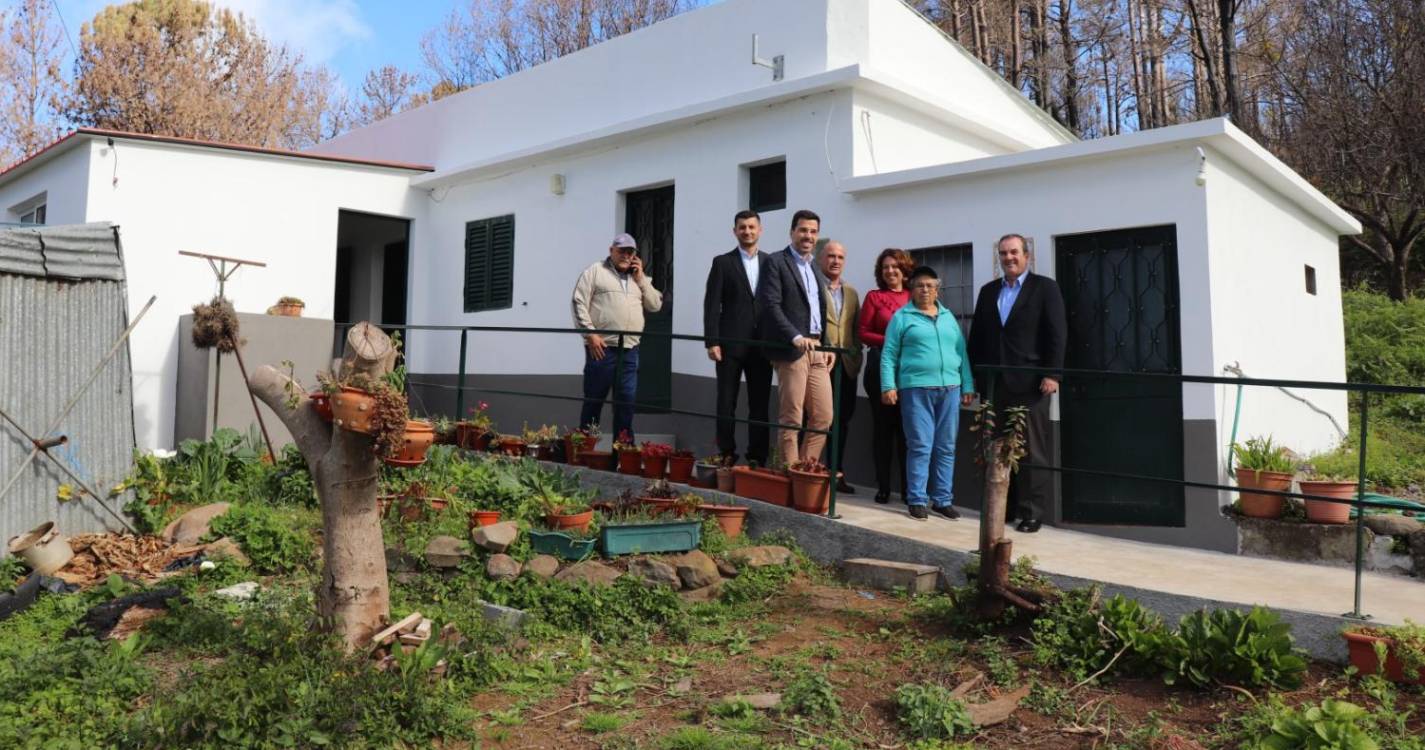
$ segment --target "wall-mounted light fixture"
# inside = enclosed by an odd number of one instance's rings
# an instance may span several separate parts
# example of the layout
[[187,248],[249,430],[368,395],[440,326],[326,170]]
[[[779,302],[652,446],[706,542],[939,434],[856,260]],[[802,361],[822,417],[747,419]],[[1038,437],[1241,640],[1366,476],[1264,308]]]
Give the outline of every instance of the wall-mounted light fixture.
[[1198,186],[1205,186],[1207,179],[1206,165],[1207,159],[1204,149],[1200,147],[1195,148],[1199,158],[1199,163],[1195,181]]
[[564,174],[556,173],[550,176],[549,185],[550,193],[557,196],[561,196],[565,194],[566,186],[566,180]]

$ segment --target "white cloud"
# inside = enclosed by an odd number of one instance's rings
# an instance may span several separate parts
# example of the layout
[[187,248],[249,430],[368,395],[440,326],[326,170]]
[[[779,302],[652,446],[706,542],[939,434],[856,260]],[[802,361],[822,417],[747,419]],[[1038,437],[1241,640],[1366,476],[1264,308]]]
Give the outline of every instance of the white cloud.
[[240,12],[255,23],[263,35],[270,41],[287,45],[293,51],[301,53],[307,62],[319,64],[328,62],[346,45],[370,38],[374,33],[364,20],[355,0],[218,0],[217,4]]

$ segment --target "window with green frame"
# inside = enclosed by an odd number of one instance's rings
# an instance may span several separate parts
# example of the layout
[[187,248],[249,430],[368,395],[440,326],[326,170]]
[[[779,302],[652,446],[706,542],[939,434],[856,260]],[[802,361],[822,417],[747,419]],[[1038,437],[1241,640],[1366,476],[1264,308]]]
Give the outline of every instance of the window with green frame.
[[469,312],[512,308],[513,262],[515,219],[514,214],[467,222],[465,236],[464,311]]

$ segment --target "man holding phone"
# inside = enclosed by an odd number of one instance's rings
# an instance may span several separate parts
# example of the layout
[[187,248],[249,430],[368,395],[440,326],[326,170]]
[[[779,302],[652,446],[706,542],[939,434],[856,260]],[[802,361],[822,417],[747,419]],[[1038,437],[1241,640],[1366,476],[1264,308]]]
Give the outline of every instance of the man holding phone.
[[[585,331],[608,330],[642,332],[644,325],[644,312],[658,312],[662,305],[662,296],[645,273],[635,239],[625,232],[616,236],[611,244],[608,257],[590,266],[580,274],[573,293],[572,310],[575,327]],[[622,338],[623,355],[621,369],[618,356],[619,336],[591,333],[584,334],[585,362],[583,374],[584,401],[579,422],[580,427],[599,424],[602,410],[610,389],[614,389],[613,436],[626,432],[632,437],[633,402],[637,385],[639,336],[626,334]]]

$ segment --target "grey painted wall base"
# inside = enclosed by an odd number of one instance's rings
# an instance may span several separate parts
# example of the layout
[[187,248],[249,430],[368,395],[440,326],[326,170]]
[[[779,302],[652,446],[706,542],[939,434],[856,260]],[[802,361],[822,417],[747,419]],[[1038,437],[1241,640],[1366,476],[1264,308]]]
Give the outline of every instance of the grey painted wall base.
[[[836,565],[843,560],[862,557],[936,566],[940,568],[943,582],[958,586],[966,582],[963,570],[971,560],[971,554],[852,525],[782,507],[706,489],[686,488],[714,502],[750,506],[745,533],[754,538],[776,531],[789,532],[813,560],[826,565]],[[1067,589],[1099,584],[1107,596],[1118,594],[1135,599],[1173,623],[1183,616],[1202,608],[1242,608],[1246,607],[1201,598],[1056,574],[1044,574],[1054,585]],[[1284,609],[1274,609],[1289,624],[1296,643],[1314,658],[1336,663],[1347,662],[1346,648],[1339,631],[1355,623],[1345,618]],[[546,464],[578,475],[584,486],[597,489],[606,495],[616,495],[626,489],[637,490],[645,486],[646,480],[614,473],[553,464]]]

